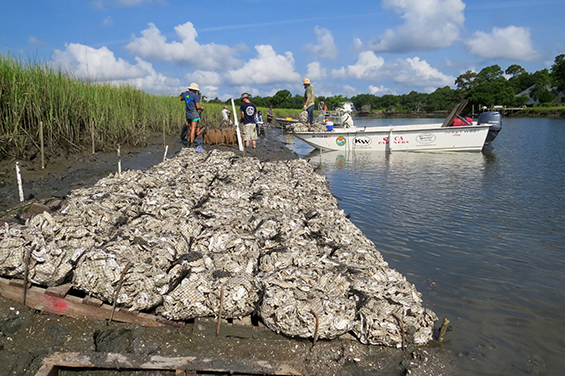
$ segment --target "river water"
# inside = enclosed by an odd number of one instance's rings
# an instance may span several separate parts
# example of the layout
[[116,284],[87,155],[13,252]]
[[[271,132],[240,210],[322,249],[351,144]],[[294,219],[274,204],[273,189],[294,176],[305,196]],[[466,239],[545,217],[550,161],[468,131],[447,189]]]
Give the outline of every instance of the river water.
[[[445,335],[443,348],[456,356],[460,375],[565,375],[565,119],[504,118],[502,131],[494,142],[494,150],[488,153],[382,153],[360,152],[349,154],[334,152],[320,153],[296,138],[288,138],[290,148],[320,167],[341,207],[376,246],[388,263],[403,274],[423,295],[425,305],[434,310],[440,319],[449,318],[453,329]],[[355,119],[356,126],[374,126],[415,122],[437,122],[437,119]]]

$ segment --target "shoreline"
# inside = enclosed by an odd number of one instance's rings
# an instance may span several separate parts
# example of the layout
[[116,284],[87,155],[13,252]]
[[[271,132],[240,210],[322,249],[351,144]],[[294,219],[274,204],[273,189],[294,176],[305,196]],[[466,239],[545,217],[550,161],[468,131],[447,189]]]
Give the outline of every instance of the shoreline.
[[[29,205],[35,202],[53,199],[62,199],[73,189],[94,184],[99,179],[117,171],[118,161],[117,153],[106,153],[100,152],[93,154],[88,151],[72,154],[63,152],[45,162],[45,169],[41,169],[41,162],[39,157],[31,161],[20,161],[20,165],[25,202],[20,202],[15,170],[15,159],[0,161],[0,196],[4,198],[0,203],[0,218],[15,208]],[[165,150],[162,133],[154,133],[149,136],[146,147],[123,149],[121,153],[121,163],[122,171],[134,169],[145,170],[162,162]],[[267,161],[300,158],[297,154],[285,147],[285,144],[277,139],[283,132],[279,129],[273,127],[265,130],[265,134],[258,138],[257,149],[245,149],[245,156],[257,157],[260,161]],[[177,136],[168,136],[165,142],[168,146],[167,159],[173,158],[184,147]],[[232,151],[238,155],[244,155],[236,145],[202,145],[204,151],[215,149]]]

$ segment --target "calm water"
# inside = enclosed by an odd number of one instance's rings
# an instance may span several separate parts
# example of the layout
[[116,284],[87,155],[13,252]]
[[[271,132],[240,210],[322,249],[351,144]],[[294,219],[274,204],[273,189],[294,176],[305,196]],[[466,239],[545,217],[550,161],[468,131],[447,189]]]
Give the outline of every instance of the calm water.
[[[364,152],[354,154],[310,152],[312,148],[294,137],[290,147],[321,168],[333,193],[340,198],[340,207],[351,216],[351,220],[372,240],[387,262],[401,273],[422,292],[425,304],[434,310],[441,320],[447,316],[454,329],[446,334],[444,347],[456,355],[461,375],[564,375],[565,369],[565,120],[504,118],[502,131],[494,143],[495,149],[490,153],[393,153],[389,155]],[[391,120],[356,120],[356,125],[389,125]],[[395,122],[437,122],[437,119],[408,119]]]

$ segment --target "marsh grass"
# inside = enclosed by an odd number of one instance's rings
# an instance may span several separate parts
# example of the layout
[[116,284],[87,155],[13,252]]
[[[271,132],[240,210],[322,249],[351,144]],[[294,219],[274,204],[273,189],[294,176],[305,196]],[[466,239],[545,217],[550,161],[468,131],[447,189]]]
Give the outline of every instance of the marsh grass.
[[[25,63],[9,55],[0,55],[0,160],[9,157],[22,158],[31,157],[39,151],[39,123],[43,122],[45,146],[48,153],[54,154],[63,149],[71,151],[91,150],[93,141],[96,152],[115,148],[116,144],[132,146],[143,146],[150,132],[164,132],[168,134],[177,134],[184,120],[184,106],[178,97],[151,95],[130,86],[91,82],[77,79],[46,64]],[[208,117],[204,113],[203,122]]]

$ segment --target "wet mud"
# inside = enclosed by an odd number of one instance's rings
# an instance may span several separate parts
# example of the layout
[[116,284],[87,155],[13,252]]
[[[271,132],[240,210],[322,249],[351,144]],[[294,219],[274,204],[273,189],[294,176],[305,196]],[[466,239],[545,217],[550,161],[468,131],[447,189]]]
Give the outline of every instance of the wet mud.
[[[212,319],[202,319],[188,322],[178,327],[147,328],[131,324],[65,317],[36,311],[18,302],[0,296],[0,375],[36,375],[46,357],[58,352],[76,352],[82,354],[94,354],[117,353],[140,359],[155,355],[171,358],[187,356],[211,360],[213,364],[230,372],[204,374],[270,374],[263,371],[249,372],[254,364],[277,366],[283,364],[290,370],[288,374],[325,375],[456,375],[453,359],[442,348],[439,342],[423,347],[401,349],[364,345],[348,334],[330,341],[311,341],[287,337],[275,333],[257,323],[222,322],[220,333],[216,336],[216,322]],[[60,156],[46,161],[46,169],[41,169],[40,161],[20,162],[26,201],[20,204],[15,176],[15,161],[0,162],[0,210],[4,221],[24,221],[32,215],[29,208],[44,204],[51,210],[57,210],[59,204],[72,189],[92,184],[101,178],[117,171],[117,154],[86,153]],[[163,160],[164,144],[169,145],[167,157],[171,158],[179,152],[183,146],[174,136],[163,141],[162,135],[155,135],[142,150],[122,150],[121,169],[147,169]],[[267,129],[258,141],[258,149],[246,149],[245,155],[267,160],[298,158],[296,154],[284,147],[284,138],[278,129]],[[124,370],[117,366],[114,370],[65,369],[58,375],[124,375]],[[235,146],[215,146],[203,145],[204,150],[215,148],[241,153]],[[132,374],[140,375],[175,374],[156,371],[138,371]]]

